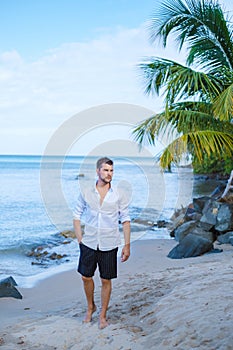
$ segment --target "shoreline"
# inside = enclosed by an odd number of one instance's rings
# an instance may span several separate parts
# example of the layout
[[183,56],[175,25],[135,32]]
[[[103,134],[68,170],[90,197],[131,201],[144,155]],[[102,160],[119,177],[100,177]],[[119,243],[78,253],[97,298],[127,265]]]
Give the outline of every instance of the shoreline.
[[[17,225],[6,220],[6,224],[2,223],[3,229],[3,235],[1,235],[1,279],[12,276],[21,287],[21,283],[32,285],[35,278],[27,276],[34,275],[42,276],[49,274],[47,271],[52,271],[57,269],[57,265],[61,265],[61,269],[68,269],[62,265],[67,265],[66,260],[74,261],[76,252],[76,246],[70,247],[73,243],[64,245],[56,236],[62,232],[51,226],[51,222],[48,217],[44,217],[44,209],[40,214],[37,221],[32,225],[31,220],[27,221],[31,216],[35,216],[34,210],[30,203],[35,200],[37,204],[37,197],[33,196],[32,198],[28,198],[28,205],[20,208],[22,222],[17,222]],[[196,183],[192,178],[190,168],[187,175],[185,171],[181,170],[181,174],[175,172],[171,174],[163,174],[168,196],[167,200],[164,199],[163,208],[161,212],[161,218],[169,221],[176,204],[179,208],[185,199],[185,195],[182,190],[180,194],[181,201],[177,202],[178,186],[183,179],[187,180],[186,174],[188,177],[188,182],[192,185]],[[143,210],[143,215],[138,214],[137,204],[132,211],[136,215],[131,218],[142,218],[143,221],[157,221],[157,216],[155,208],[153,207],[154,212]],[[196,181],[199,185],[195,188],[196,194],[212,192],[212,186],[206,184],[213,181],[203,180]],[[43,248],[42,253],[48,251],[47,255],[27,257],[34,251],[32,250],[38,247]],[[65,255],[56,259],[50,257],[53,253]],[[135,232],[140,235],[141,228],[135,223]],[[21,188],[24,188],[24,181],[15,192],[21,194]],[[68,172],[69,177],[66,179],[73,180],[73,173]],[[26,159],[26,164],[38,164],[33,161],[28,162]],[[8,187],[4,186],[6,195],[8,196]],[[37,233],[32,235],[33,225]],[[158,235],[155,231],[150,234]],[[31,215],[24,215],[28,211]],[[182,188],[186,188],[187,182]],[[74,193],[70,189],[68,193]],[[40,170],[35,166],[36,171]],[[72,184],[71,180],[67,184]],[[156,197],[152,200],[156,202]],[[6,218],[11,216],[6,214]],[[14,273],[19,270],[19,274]],[[65,256],[67,253],[67,260]]]
[[40,281],[33,288],[18,288],[23,296],[22,300],[7,298],[0,298],[0,322],[1,326],[0,343],[2,350],[22,349],[22,345],[29,350],[37,349],[41,350],[64,349],[74,350],[91,349],[127,349],[142,350],[146,348],[158,348],[162,350],[169,350],[175,346],[178,350],[196,347],[205,350],[217,348],[224,350],[231,349],[233,341],[232,328],[233,317],[232,312],[233,304],[232,297],[232,265],[233,249],[232,245],[220,245],[224,252],[207,254],[199,257],[175,260],[166,257],[169,251],[178,243],[174,240],[153,239],[136,241],[132,243],[131,256],[127,262],[118,264],[118,278],[113,281],[113,289],[108,314],[110,326],[103,330],[98,330],[98,315],[100,303],[100,284],[97,270],[95,277],[97,313],[93,316],[93,322],[86,325],[82,323],[86,308],[86,303],[80,276],[74,269],[58,273]]
[[[58,265],[54,259],[55,265],[48,265],[45,269],[42,262],[41,265],[40,272],[38,269],[38,272],[30,275],[19,275],[12,273],[2,275],[1,280],[10,276],[13,277],[17,284],[17,288],[31,288],[35,286],[41,281],[50,277],[56,274],[62,273],[75,268],[77,264],[78,259],[79,255],[79,251],[78,244],[76,248],[76,238],[69,242],[70,247],[69,252],[72,249],[78,253],[72,256],[66,256],[70,260],[65,262],[61,260]],[[135,235],[135,231],[131,234],[132,238],[131,243],[135,242],[137,240],[159,240],[157,239],[166,240],[170,240],[174,239],[169,235],[167,228],[161,228],[156,232],[153,230],[146,230],[144,226],[144,229],[140,231]],[[68,244],[64,244],[60,246],[64,248],[62,253],[66,253],[66,249]],[[31,256],[25,256],[28,260],[28,264],[32,263]],[[56,246],[49,249],[55,251],[56,251]],[[118,256],[120,256],[121,247],[119,247]]]

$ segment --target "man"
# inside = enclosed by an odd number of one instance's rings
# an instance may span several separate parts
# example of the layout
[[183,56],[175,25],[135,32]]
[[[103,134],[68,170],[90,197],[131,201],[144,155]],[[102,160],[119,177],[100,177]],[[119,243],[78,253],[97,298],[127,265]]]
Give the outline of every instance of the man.
[[[80,248],[80,254],[78,270],[82,277],[87,303],[87,311],[84,322],[90,322],[92,319],[92,315],[96,310],[96,306],[94,300],[94,282],[93,278],[95,271],[98,265],[102,285],[101,290],[101,309],[99,319],[99,328],[102,329],[108,325],[106,317],[112,289],[112,279],[117,277],[117,255],[118,247],[121,243],[119,228],[119,219],[122,224],[124,236],[124,245],[121,254],[121,261],[124,262],[130,257],[130,218],[128,212],[128,202],[121,190],[113,188],[111,185],[113,174],[113,161],[106,157],[98,159],[96,166],[96,170],[98,178],[93,188],[85,189],[80,193],[74,213],[74,229]],[[84,213],[85,219],[85,226],[84,235],[82,234],[81,225],[81,217]]]

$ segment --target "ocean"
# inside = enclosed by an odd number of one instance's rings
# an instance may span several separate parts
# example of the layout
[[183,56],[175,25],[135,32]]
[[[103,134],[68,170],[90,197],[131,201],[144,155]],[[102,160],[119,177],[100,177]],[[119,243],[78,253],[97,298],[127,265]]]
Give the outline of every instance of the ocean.
[[[72,230],[72,214],[80,188],[91,185],[95,180],[95,169],[96,157],[69,156],[65,157],[55,157],[3,155],[0,159],[0,186],[1,190],[0,209],[1,216],[0,225],[0,279],[10,276],[14,277],[18,284],[25,287],[30,286],[40,279],[62,269],[67,269],[76,264],[79,252],[76,240],[62,239],[59,232],[66,230]],[[113,185],[124,187],[130,198],[130,215],[132,219],[132,240],[166,238],[170,237],[167,229],[153,226],[159,219],[168,221],[175,209],[190,203],[194,192],[194,185],[192,168],[185,168],[173,169],[172,173],[165,173],[160,170],[154,159],[138,157],[126,158],[114,157],[114,170]],[[29,255],[32,250],[40,247],[46,250],[46,254],[56,253],[65,257],[59,259],[38,259]],[[202,194],[204,189],[196,188],[196,195]],[[152,226],[144,225],[145,222],[150,222]]]

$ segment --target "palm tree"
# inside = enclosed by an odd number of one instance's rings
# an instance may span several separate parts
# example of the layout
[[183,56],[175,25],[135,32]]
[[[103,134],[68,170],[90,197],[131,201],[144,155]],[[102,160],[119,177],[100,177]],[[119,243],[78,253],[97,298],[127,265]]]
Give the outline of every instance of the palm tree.
[[233,32],[233,27],[227,14],[222,9],[217,1],[207,0],[167,0],[162,4],[150,26],[151,38],[153,42],[158,38],[162,39],[164,47],[166,47],[168,38],[171,34],[175,35],[180,51],[186,45],[187,53],[186,66],[171,60],[155,57],[148,58],[146,62],[140,64],[146,84],[145,92],[152,95],[159,94],[164,91],[164,111],[141,122],[133,131],[136,140],[141,144],[146,140],[151,144],[155,144],[155,139],[165,133],[169,136],[174,135],[160,156],[160,163],[163,168],[170,167],[172,162],[179,163],[184,154],[189,153],[201,163],[204,156],[214,155],[219,156],[224,153],[232,158],[233,146]]

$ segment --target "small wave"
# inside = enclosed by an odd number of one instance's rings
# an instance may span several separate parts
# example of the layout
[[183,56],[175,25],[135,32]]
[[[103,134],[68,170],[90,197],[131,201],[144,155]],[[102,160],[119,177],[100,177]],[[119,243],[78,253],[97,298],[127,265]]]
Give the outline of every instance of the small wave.
[[56,234],[44,239],[46,238],[34,238],[32,243],[32,241],[31,240],[15,241],[15,242],[8,245],[6,244],[2,246],[0,246],[0,254],[10,254],[25,255],[30,251],[40,246],[42,247],[46,247],[51,248],[56,246],[60,244],[61,243],[63,238],[58,234]]

